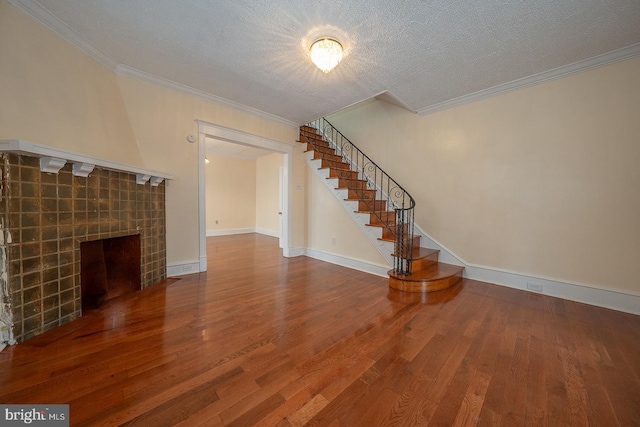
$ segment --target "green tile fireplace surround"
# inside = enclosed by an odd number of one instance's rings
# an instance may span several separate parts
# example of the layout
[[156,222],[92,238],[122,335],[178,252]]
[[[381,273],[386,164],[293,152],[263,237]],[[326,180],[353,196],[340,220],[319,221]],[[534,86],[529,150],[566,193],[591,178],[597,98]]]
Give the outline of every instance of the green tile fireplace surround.
[[134,235],[140,235],[140,280],[142,289],[166,278],[166,256],[165,181],[173,176],[69,153],[56,151],[56,157],[47,156],[46,147],[12,141],[8,144],[0,141],[1,190],[0,211],[0,325],[2,329],[2,341],[12,343],[23,341],[81,316],[81,302],[80,247],[82,242]]

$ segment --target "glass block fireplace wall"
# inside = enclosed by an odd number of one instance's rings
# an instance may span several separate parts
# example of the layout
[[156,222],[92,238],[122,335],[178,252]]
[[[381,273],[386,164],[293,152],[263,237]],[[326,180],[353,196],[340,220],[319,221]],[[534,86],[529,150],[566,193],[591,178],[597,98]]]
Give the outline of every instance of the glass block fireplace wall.
[[138,184],[136,174],[95,167],[88,177],[74,175],[70,162],[56,173],[41,172],[40,158],[33,156],[3,152],[0,156],[2,172],[0,211],[0,225],[4,239],[0,244],[0,292],[4,293],[4,308],[10,315],[12,338],[18,343],[81,316],[80,243],[88,241],[140,234],[141,258],[141,288],[166,279],[166,259],[165,182]]

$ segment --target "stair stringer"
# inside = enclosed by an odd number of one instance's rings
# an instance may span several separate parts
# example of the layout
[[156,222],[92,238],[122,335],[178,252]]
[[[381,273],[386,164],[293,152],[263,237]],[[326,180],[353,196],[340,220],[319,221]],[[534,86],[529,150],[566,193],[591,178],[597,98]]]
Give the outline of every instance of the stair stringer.
[[337,189],[338,185],[338,178],[329,178],[329,169],[321,168],[321,159],[313,159],[313,151],[304,152],[304,156],[308,166],[318,178],[329,190],[337,199],[348,215],[366,237],[383,257],[390,267],[393,266],[394,260],[392,254],[394,251],[394,243],[386,241],[380,240],[382,236],[382,228],[367,225],[371,219],[369,214],[356,212],[358,208],[358,201],[345,200],[348,195],[348,189]]
[[414,223],[414,235],[420,236],[421,247],[425,247],[431,249],[435,249],[439,250],[439,262],[465,267],[465,272],[466,270],[467,264],[450,250],[423,230],[417,223]]
[[[350,165],[351,170],[357,171],[360,178],[367,181],[370,189],[376,189],[376,194],[380,194],[385,196],[384,199],[388,201],[388,210],[393,210],[396,206],[389,205],[392,203],[383,189],[364,171],[360,165],[351,158],[343,153],[341,147],[333,141],[333,139],[324,130],[311,126],[322,137],[324,141],[328,142],[331,148],[335,150],[336,155],[343,157],[344,162]],[[451,252],[449,251],[429,236],[419,227],[414,222],[414,235],[418,236],[419,235],[425,237],[430,242],[434,243],[436,247],[434,248],[428,247],[426,248],[433,249],[443,250],[449,253]],[[458,258],[454,256],[458,263],[461,262]],[[448,255],[446,259],[452,259]],[[421,244],[420,247],[426,247]]]

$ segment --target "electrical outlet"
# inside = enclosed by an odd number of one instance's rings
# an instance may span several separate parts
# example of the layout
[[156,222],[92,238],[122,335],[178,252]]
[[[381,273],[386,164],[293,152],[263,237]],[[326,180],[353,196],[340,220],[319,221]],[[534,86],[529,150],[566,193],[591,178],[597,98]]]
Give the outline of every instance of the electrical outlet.
[[333,236],[331,241],[332,243],[332,245],[336,245],[336,238],[337,237]]
[[528,282],[527,285],[527,289],[532,291],[542,293],[543,291],[543,285],[541,284]]
[[217,218],[215,221],[216,226],[218,223],[219,225],[219,221]]

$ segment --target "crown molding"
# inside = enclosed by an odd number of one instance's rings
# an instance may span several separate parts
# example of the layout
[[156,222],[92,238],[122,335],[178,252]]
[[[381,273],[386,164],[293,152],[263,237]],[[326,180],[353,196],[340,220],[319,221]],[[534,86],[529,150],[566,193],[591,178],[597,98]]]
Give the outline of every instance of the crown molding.
[[133,78],[178,92],[262,118],[293,128],[297,128],[299,124],[271,114],[210,94],[170,80],[166,79],[117,63],[117,61],[94,45],[40,4],[33,0],[7,0],[25,13],[44,25],[110,70],[120,75]]
[[[104,66],[117,74],[139,80],[223,106],[272,121],[291,128],[297,128],[299,124],[275,115],[234,102],[227,99],[120,64],[110,56],[87,40],[43,6],[34,0],[8,0],[8,2],[38,21],[75,46]],[[415,111],[393,94],[387,90],[373,96],[421,115],[426,115],[440,111],[542,83],[627,59],[640,55],[640,43],[638,43],[594,57],[486,89],[438,103],[419,109]]]
[[422,115],[426,115],[454,107],[474,102],[491,97],[542,83],[610,64],[632,58],[636,56],[640,55],[640,43],[638,43],[581,61],[536,74],[507,83],[496,86],[473,93],[435,104],[418,110],[418,114]]
[[257,109],[252,108],[236,102],[193,88],[137,69],[122,64],[117,66],[115,71],[119,75],[131,78],[155,85],[209,102],[255,116],[293,128],[298,128],[299,124]]
[[35,19],[94,59],[99,63],[112,71],[116,71],[117,62],[110,56],[91,43],[40,4],[33,0],[7,0],[13,5],[28,15]]

